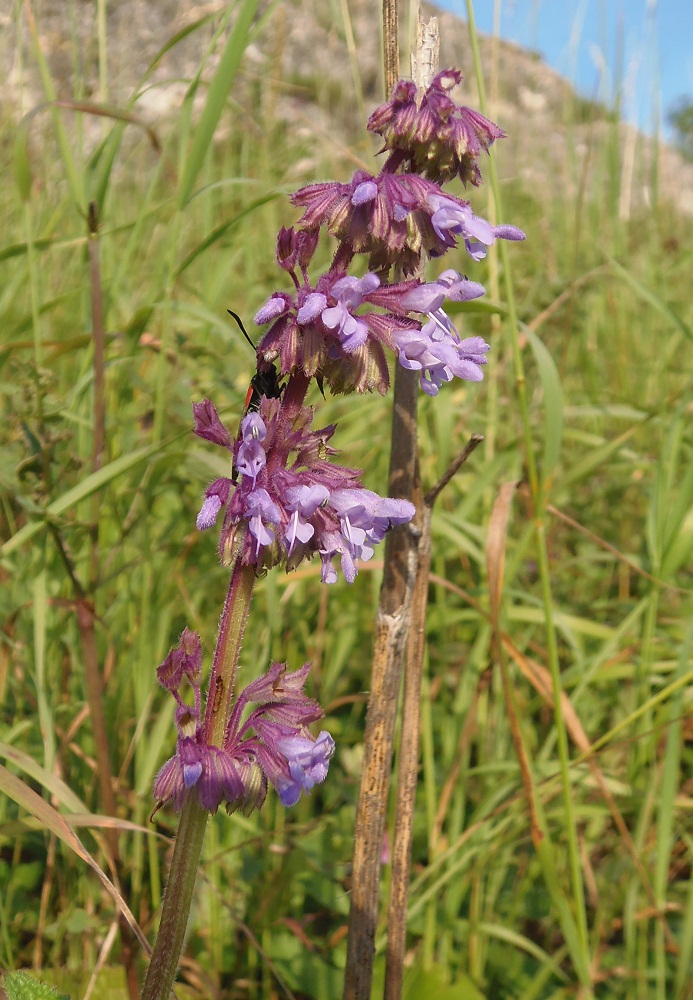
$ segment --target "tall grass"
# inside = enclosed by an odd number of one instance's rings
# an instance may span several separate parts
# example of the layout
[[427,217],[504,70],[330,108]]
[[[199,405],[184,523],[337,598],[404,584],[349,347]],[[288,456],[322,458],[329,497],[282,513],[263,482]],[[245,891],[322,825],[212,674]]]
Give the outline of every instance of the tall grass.
[[[692,995],[693,921],[691,757],[693,474],[690,274],[693,246],[687,222],[667,203],[619,216],[620,148],[594,133],[582,189],[571,199],[509,180],[501,188],[504,218],[525,228],[528,241],[507,260],[491,257],[483,276],[494,306],[467,310],[464,325],[494,341],[489,376],[480,387],[451,386],[421,405],[422,477],[432,484],[469,433],[482,432],[488,442],[444,493],[435,515],[421,781],[410,911],[409,997],[562,998],[683,999]],[[196,24],[200,64],[174,121],[154,125],[159,149],[142,127],[136,98],[119,110],[131,120],[89,115],[75,103],[38,112],[20,128],[11,114],[2,120],[1,375],[5,403],[0,472],[3,534],[0,657],[0,750],[9,773],[0,798],[0,967],[62,971],[61,986],[80,997],[98,960],[106,966],[95,996],[124,990],[117,938],[108,937],[116,906],[61,832],[28,812],[32,788],[69,821],[89,852],[106,868],[110,844],[95,816],[102,812],[74,580],[88,580],[96,545],[99,567],[90,593],[118,818],[102,821],[118,831],[118,882],[136,919],[152,939],[174,818],[161,812],[149,823],[151,780],[173,745],[172,712],[153,671],[187,623],[212,647],[225,580],[212,539],[193,530],[203,487],[222,470],[189,433],[191,400],[211,395],[229,415],[240,413],[254,359],[226,318],[227,305],[248,317],[281,282],[273,260],[275,230],[291,216],[284,194],[307,179],[351,174],[340,144],[263,114],[299,86],[329,98],[330,87],[303,66],[292,83],[252,77],[240,10]],[[318,567],[260,581],[242,658],[251,678],[273,657],[314,664],[312,678],[339,749],[329,780],[289,814],[273,803],[252,818],[215,816],[210,826],[183,971],[191,996],[328,998],[341,994],[353,819],[379,565],[370,562],[352,587],[321,588]],[[324,424],[339,419],[344,460],[363,464],[371,488],[385,485],[387,400],[316,399]],[[94,395],[93,312],[86,210],[97,199],[105,344],[106,440],[101,471],[92,469]],[[30,33],[27,68],[40,70],[46,100],[56,93],[40,38]],[[340,79],[350,95],[359,38],[345,46]],[[109,40],[103,16],[97,24],[102,91]],[[520,483],[506,498],[507,529],[498,533],[501,486]],[[502,121],[510,136],[497,156],[512,159],[513,134],[523,122]],[[278,7],[248,37],[271,32]],[[162,66],[176,45],[162,40]],[[470,197],[485,215],[483,190]],[[225,136],[211,141],[219,119]]]

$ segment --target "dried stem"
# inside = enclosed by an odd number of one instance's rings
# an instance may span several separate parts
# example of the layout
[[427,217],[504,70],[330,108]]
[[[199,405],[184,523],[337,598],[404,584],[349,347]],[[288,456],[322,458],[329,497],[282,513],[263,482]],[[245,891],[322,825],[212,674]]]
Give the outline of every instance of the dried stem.
[[[103,320],[103,301],[101,279],[98,228],[98,208],[95,202],[91,202],[89,206],[88,228],[89,232],[88,247],[93,348],[93,407],[92,474],[101,468],[105,443],[105,334]],[[90,572],[92,588],[96,584],[98,576],[99,549],[98,544],[98,529],[101,494],[97,490],[92,501],[92,539],[90,559]]]
[[[396,529],[387,537],[384,560],[384,576],[375,628],[375,646],[364,742],[364,754],[354,836],[353,879],[344,996],[345,1000],[369,1000],[371,993],[375,935],[378,917],[380,872],[397,703],[403,660],[409,629],[412,599],[417,560],[416,523],[411,529]],[[421,515],[423,500],[419,477],[416,432],[416,398],[418,387],[416,374],[398,368],[395,377],[395,404],[393,416],[390,479],[390,495],[405,496],[417,505],[417,520]]]
[[467,445],[436,485],[427,493],[424,501],[420,535],[418,539],[416,573],[407,646],[402,713],[402,726],[399,755],[394,835],[391,856],[391,885],[388,912],[388,938],[384,998],[388,1000],[399,1000],[402,994],[414,817],[419,755],[422,686],[427,602],[431,555],[431,522],[434,503],[441,492],[484,438],[478,434],[472,436]]
[[417,552],[416,577],[413,594],[410,625],[407,642],[402,711],[402,729],[399,744],[394,833],[391,854],[391,878],[388,911],[388,932],[384,997],[388,1000],[398,1000],[402,993],[414,810],[418,775],[422,681],[425,644],[425,625],[431,553],[431,535],[430,531],[432,508],[424,505],[420,537]]
[[[425,515],[419,471],[417,428],[418,379],[414,372],[407,372],[398,367],[395,376],[389,494],[412,500],[418,511],[410,529],[394,531],[388,538],[385,551],[383,581],[376,624],[373,666],[364,740],[364,754],[354,833],[353,881],[344,993],[344,1000],[369,1000],[371,993],[375,935],[378,917],[381,856],[391,768],[397,704],[404,654],[408,642],[419,557],[418,546]],[[392,55],[398,44],[396,13],[388,0],[384,0],[384,37],[385,79],[389,92],[397,79],[397,59]],[[432,78],[427,75],[437,63],[437,54],[422,52],[422,44],[430,45],[430,36],[419,29],[417,41],[417,85],[427,87]]]
[[383,32],[384,86],[386,99],[399,79],[398,13],[398,0],[383,0]]

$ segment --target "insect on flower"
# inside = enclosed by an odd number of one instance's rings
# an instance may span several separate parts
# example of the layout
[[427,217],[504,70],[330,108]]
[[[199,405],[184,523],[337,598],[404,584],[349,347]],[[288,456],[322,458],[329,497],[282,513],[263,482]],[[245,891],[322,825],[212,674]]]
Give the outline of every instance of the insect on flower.
[[[261,398],[265,396],[269,398],[280,398],[282,391],[278,372],[273,364],[268,369],[263,371],[258,368],[251,379],[246,395],[243,412],[244,417],[248,412],[258,412]],[[227,309],[228,313],[235,319],[243,335],[257,355],[257,350],[246,330],[239,316],[231,310]]]

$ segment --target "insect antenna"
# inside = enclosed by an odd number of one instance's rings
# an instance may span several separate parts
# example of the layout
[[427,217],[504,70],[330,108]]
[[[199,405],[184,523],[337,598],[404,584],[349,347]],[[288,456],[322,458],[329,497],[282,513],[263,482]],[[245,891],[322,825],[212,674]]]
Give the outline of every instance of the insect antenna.
[[235,312],[230,309],[227,309],[227,312],[233,317],[240,329],[243,335],[250,345],[255,353],[257,350],[252,340],[246,330],[240,317]]

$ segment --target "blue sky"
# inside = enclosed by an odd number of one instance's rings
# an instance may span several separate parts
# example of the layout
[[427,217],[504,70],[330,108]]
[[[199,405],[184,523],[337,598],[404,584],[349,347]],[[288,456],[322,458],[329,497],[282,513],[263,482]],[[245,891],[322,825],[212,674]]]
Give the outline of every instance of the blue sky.
[[[623,116],[649,133],[653,128],[655,94],[663,121],[666,111],[677,98],[686,94],[693,99],[693,0],[500,0],[500,36],[541,52],[546,62],[573,83],[581,94],[612,103],[616,85],[615,74],[619,74],[623,83]],[[485,33],[493,32],[494,0],[474,0],[474,11],[478,30]],[[466,19],[465,0],[435,0],[439,5]]]

